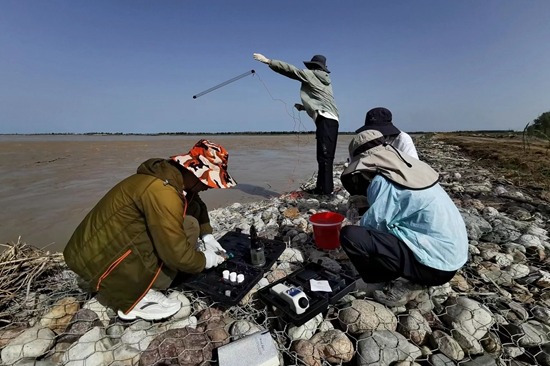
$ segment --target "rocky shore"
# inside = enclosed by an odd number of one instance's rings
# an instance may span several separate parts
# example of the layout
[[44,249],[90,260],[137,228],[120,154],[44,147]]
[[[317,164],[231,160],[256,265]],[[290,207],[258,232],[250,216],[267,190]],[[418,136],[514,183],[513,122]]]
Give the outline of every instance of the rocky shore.
[[[256,294],[259,289],[284,277],[309,262],[316,262],[336,272],[349,270],[349,262],[342,250],[322,251],[314,245],[309,215],[326,210],[348,215],[348,194],[342,188],[338,178],[344,166],[339,164],[335,172],[336,193],[327,199],[297,191],[269,200],[248,204],[237,204],[210,212],[216,236],[238,228],[247,233],[253,224],[261,237],[278,238],[287,243],[287,248],[258,284],[236,305],[228,308],[221,306],[199,292],[170,289],[168,297],[180,299],[183,308],[172,318],[159,322],[136,321],[124,322],[112,312],[78,289],[76,276],[62,266],[53,275],[50,288],[28,288],[14,298],[0,329],[0,354],[3,365],[199,365],[217,364],[217,348],[260,330],[268,330],[278,351],[281,365],[533,365],[550,365],[550,242],[547,231],[550,226],[550,204],[498,177],[461,154],[457,147],[441,143],[428,134],[415,140],[421,158],[441,173],[441,183],[459,207],[467,227],[470,242],[468,262],[447,285],[427,288],[414,287],[399,279],[384,287],[369,285],[357,280],[356,288],[326,310],[299,327],[285,321],[274,308],[263,303]],[[388,289],[401,289],[400,296],[389,295]]]

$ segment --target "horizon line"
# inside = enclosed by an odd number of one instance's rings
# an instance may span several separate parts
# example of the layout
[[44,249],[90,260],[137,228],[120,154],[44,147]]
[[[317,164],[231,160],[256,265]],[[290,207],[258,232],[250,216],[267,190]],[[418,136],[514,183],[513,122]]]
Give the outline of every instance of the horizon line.
[[[25,133],[0,133],[0,136],[25,135],[23,136],[36,135],[145,135],[149,136],[160,135],[252,135],[303,134],[315,134],[314,130],[310,131],[272,131],[268,132],[260,131],[223,132],[155,132],[144,133],[124,132],[73,132],[47,132]],[[523,131],[510,129],[502,130],[486,130],[466,130],[444,131],[419,131],[405,132],[409,134],[444,133],[500,133],[515,133]],[[338,134],[357,134],[353,131],[339,131]]]

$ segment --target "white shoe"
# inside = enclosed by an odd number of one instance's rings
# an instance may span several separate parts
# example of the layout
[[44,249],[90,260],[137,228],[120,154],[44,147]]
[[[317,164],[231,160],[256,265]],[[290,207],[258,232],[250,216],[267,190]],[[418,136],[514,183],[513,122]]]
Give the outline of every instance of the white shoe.
[[177,304],[165,305],[160,301],[162,295],[166,300],[175,301],[166,298],[161,294],[157,292],[152,293],[150,292],[155,290],[150,290],[136,305],[131,311],[126,314],[119,310],[117,313],[120,318],[124,320],[134,320],[137,318],[141,318],[145,320],[158,320],[167,318],[172,316],[180,310],[182,304],[177,300]]
[[153,289],[150,289],[146,295],[147,299],[152,300],[158,301],[161,304],[166,307],[177,306],[178,304],[181,308],[181,304],[182,305],[180,301],[176,299],[171,299],[165,296],[165,295],[158,291]]

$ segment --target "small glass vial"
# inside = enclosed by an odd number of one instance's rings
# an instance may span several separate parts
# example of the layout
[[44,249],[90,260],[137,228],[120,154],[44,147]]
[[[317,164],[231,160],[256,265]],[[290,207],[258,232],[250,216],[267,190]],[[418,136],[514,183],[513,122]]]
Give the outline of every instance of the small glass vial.
[[227,282],[228,281],[230,280],[230,272],[229,270],[225,270],[222,272],[223,280]]
[[260,267],[264,266],[266,262],[264,248],[263,244],[259,239],[258,241],[256,230],[253,224],[250,229],[250,249],[251,261],[252,265],[256,267]]

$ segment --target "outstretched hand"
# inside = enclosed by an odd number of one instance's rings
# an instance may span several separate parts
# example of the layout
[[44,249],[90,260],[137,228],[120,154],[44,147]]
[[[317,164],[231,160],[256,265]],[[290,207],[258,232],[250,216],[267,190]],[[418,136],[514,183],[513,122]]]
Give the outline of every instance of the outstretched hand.
[[263,55],[259,53],[254,53],[253,56],[254,59],[263,63],[268,64],[269,64],[270,60]]

